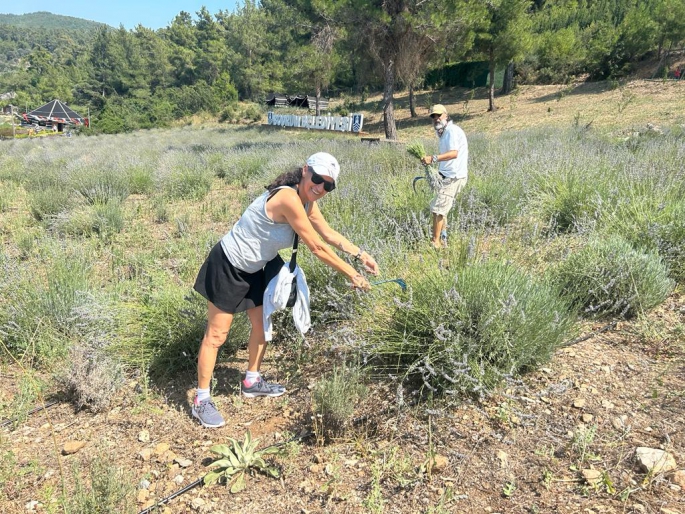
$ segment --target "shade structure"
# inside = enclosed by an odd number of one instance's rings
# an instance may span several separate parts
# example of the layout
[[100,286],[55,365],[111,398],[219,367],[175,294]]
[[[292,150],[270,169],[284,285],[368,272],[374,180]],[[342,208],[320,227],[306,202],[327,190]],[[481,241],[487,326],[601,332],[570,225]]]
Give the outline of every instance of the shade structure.
[[24,120],[29,123],[45,125],[48,124],[81,125],[88,126],[88,121],[59,100],[56,99],[23,115]]

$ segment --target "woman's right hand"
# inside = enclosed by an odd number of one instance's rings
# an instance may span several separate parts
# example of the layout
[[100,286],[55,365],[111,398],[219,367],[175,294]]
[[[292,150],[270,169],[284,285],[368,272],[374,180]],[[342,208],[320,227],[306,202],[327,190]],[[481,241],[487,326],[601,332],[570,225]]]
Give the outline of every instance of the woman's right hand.
[[355,289],[360,289],[364,291],[369,291],[371,285],[367,279],[361,274],[356,274],[352,279],[352,287]]

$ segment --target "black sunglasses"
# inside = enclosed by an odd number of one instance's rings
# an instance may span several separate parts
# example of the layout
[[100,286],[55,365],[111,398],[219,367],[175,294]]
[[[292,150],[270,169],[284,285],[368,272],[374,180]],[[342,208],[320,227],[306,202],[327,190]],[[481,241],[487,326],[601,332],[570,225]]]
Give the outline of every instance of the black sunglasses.
[[312,174],[312,178],[311,179],[313,184],[318,185],[323,183],[324,190],[327,192],[330,192],[334,190],[336,186],[334,182],[330,182],[326,181],[323,177],[318,174],[310,167],[310,170]]

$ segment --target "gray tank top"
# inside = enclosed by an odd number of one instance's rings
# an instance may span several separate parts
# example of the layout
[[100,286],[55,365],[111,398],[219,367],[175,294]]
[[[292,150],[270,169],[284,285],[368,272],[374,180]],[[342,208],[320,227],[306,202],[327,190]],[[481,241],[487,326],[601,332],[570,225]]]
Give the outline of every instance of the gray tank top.
[[[293,246],[295,233],[289,223],[276,223],[266,215],[266,203],[271,192],[267,191],[253,201],[230,231],[220,240],[223,250],[233,266],[248,273],[254,273],[262,269],[266,263],[275,257],[279,250]],[[276,189],[288,188],[290,186],[282,186]],[[307,204],[304,210],[308,210]]]

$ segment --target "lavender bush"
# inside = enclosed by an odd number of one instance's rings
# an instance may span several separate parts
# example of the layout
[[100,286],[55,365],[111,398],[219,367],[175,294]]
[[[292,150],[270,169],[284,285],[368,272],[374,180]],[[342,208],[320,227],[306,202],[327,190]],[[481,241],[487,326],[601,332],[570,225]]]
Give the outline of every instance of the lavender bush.
[[616,235],[608,237],[592,237],[585,247],[573,253],[552,272],[552,280],[559,285],[562,292],[588,317],[610,317],[630,318],[659,304],[673,291],[674,283],[668,276],[668,270],[657,253],[643,253],[635,249],[624,239]]
[[411,275],[411,294],[407,301],[399,302],[391,317],[378,323],[372,336],[371,352],[386,370],[409,377],[420,377],[423,387],[440,394],[484,393],[490,390],[504,377],[518,374],[534,368],[548,360],[551,354],[571,333],[575,317],[566,302],[558,296],[552,287],[509,264],[493,261],[469,265],[458,271],[440,270],[428,264]]

